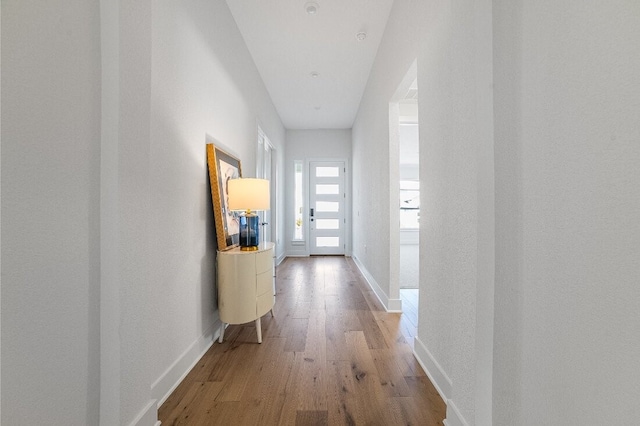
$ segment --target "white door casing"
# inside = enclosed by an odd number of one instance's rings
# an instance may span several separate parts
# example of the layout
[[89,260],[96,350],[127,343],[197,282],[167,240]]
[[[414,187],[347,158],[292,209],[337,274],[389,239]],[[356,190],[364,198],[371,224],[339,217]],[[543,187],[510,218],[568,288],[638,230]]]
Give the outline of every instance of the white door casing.
[[258,212],[261,224],[260,239],[264,242],[275,242],[273,237],[275,233],[276,199],[276,173],[274,149],[271,143],[262,130],[258,127],[258,140],[256,169],[256,177],[269,180],[270,182],[270,210]]

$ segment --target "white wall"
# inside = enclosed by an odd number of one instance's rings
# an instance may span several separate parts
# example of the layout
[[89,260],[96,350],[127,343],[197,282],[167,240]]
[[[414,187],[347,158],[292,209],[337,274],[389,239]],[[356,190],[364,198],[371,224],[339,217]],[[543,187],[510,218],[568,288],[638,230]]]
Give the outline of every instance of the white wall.
[[640,419],[640,365],[640,317],[635,313],[640,305],[640,186],[640,130],[637,119],[640,114],[640,4],[631,0],[603,3],[568,0],[531,4],[511,1],[471,2],[460,0],[423,5],[395,2],[353,131],[354,213],[374,205],[367,222],[354,222],[354,254],[380,284],[389,282],[388,245],[387,185],[373,170],[388,169],[386,120],[389,100],[413,59],[417,56],[420,121],[420,166],[422,215],[421,240],[421,305],[416,352],[447,399],[447,425],[636,424]]
[[640,139],[640,2],[619,0],[604,3],[568,0],[531,3],[503,1],[494,2],[496,69],[496,165],[497,261],[499,266],[496,284],[496,368],[510,375],[496,375],[495,424],[575,424],[588,425],[640,423],[640,317],[637,312],[640,302]]
[[[308,256],[309,250],[308,240],[304,245],[291,245],[294,233],[294,175],[294,161],[299,160],[303,162],[305,177],[308,173],[307,162],[311,159],[345,159],[347,163],[347,170],[349,171],[351,158],[351,129],[334,129],[328,130],[317,129],[313,130],[286,130],[285,176],[286,210],[284,216],[286,220],[284,227],[285,236],[284,245],[288,255]],[[347,206],[347,226],[346,233],[347,253],[350,253],[351,231],[351,215],[350,206]],[[349,178],[346,183],[348,192],[350,192],[351,181]],[[305,217],[305,226],[308,226],[308,217]],[[308,191],[304,188],[305,197]]]
[[[386,259],[390,259],[391,238],[395,238],[398,246],[397,225],[390,233],[390,203],[397,208],[397,198],[392,200],[390,196],[391,191],[389,170],[391,166],[399,168],[399,149],[396,145],[394,158],[390,159],[389,136],[389,103],[414,60],[415,39],[407,38],[409,44],[397,39],[393,27],[398,14],[398,6],[394,5],[369,78],[352,131],[352,149],[353,215],[354,219],[352,249],[353,255],[379,296],[383,303],[390,298],[390,266]],[[425,7],[419,4],[414,13],[420,14]],[[419,29],[409,24],[408,26],[418,37]]]
[[100,87],[100,27],[98,2],[74,0],[54,1],[2,0],[2,236],[2,425],[64,424],[69,425],[97,424],[99,396],[99,219]]
[[[284,130],[265,88],[225,2],[193,1],[152,2],[121,13],[121,46],[128,46],[120,53],[128,58],[121,62],[121,133],[132,138],[121,138],[120,175],[121,210],[120,230],[129,229],[121,235],[120,245],[123,255],[120,265],[121,374],[121,423],[127,423],[145,412],[146,403],[162,398],[211,341],[218,317],[215,299],[215,238],[205,148],[207,142],[215,142],[240,159],[244,176],[255,176],[257,129],[259,123],[281,155],[284,151]],[[138,50],[127,56],[129,46],[137,46]]]
[[399,174],[401,180],[419,180],[419,128],[417,124],[402,124],[398,126],[399,134],[399,155],[400,163]]
[[157,404],[212,341],[217,317],[215,297],[215,240],[205,149],[206,142],[217,142],[241,159],[244,176],[254,176],[258,124],[278,149],[278,163],[284,165],[284,130],[240,34],[224,1],[48,2],[21,1],[3,1],[2,30],[2,155],[2,422],[8,424],[122,424],[155,425]]
[[485,173],[492,177],[492,169],[479,154],[485,149],[491,152],[491,120],[478,111],[491,111],[491,56],[483,53],[491,41],[491,21],[484,22],[478,16],[491,10],[486,2],[440,1],[427,4],[423,2],[395,2],[353,129],[354,216],[367,209],[369,221],[354,223],[354,253],[387,295],[391,296],[392,265],[381,260],[390,258],[397,232],[390,224],[389,203],[397,205],[396,199],[390,199],[391,189],[386,171],[393,166],[389,148],[389,102],[416,58],[419,93],[421,212],[420,247],[420,318],[416,350],[448,402],[447,418],[450,425],[474,422],[478,408],[477,393],[489,393],[489,400],[481,402],[490,406],[491,384],[476,379],[480,371],[478,364],[486,354],[476,352],[476,306],[480,291],[491,291],[491,267],[486,272],[478,267],[479,252],[492,250],[492,240],[479,235],[479,227],[492,227],[491,215],[484,216],[485,209],[491,210],[493,204],[478,203],[479,196],[492,196],[492,192],[479,184],[478,176]]

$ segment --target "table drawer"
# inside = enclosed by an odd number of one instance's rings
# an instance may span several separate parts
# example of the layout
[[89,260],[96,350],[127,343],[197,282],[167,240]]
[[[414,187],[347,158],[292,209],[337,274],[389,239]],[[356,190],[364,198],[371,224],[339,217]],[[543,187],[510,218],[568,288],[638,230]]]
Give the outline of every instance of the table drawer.
[[259,296],[265,293],[273,293],[273,277],[270,270],[257,275],[256,280],[256,295]]
[[256,305],[256,314],[257,318],[261,317],[271,310],[273,306],[274,302],[274,298],[273,293],[269,292],[257,297]]
[[273,267],[273,249],[268,250],[256,253],[255,260],[256,269],[256,273],[259,274],[267,271],[271,271]]

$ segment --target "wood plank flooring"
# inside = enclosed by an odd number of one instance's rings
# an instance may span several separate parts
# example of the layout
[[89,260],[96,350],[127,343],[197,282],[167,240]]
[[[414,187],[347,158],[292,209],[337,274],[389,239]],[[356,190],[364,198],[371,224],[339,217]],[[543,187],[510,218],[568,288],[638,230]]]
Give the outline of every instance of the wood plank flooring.
[[403,333],[401,315],[386,313],[349,258],[330,257],[288,258],[277,269],[277,295],[273,318],[269,313],[262,318],[263,343],[257,345],[255,323],[228,326],[224,342],[214,344],[159,409],[159,418],[163,425],[297,425],[441,425],[445,415],[445,404],[415,359]]
[[419,289],[404,289],[400,288],[400,298],[402,302],[402,307],[403,313],[400,321],[401,331],[409,345],[413,348],[414,339],[417,335],[418,316],[419,296]]

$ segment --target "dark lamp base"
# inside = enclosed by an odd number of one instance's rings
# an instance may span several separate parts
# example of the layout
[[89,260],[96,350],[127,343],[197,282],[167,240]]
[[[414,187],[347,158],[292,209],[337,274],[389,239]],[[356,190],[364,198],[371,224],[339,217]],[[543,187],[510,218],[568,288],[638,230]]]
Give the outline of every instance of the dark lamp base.
[[240,234],[239,243],[242,251],[253,251],[258,250],[260,240],[259,233],[259,216],[251,213],[240,216]]

